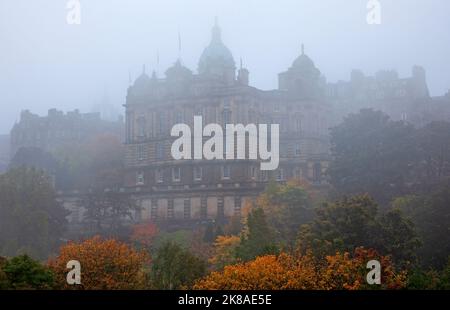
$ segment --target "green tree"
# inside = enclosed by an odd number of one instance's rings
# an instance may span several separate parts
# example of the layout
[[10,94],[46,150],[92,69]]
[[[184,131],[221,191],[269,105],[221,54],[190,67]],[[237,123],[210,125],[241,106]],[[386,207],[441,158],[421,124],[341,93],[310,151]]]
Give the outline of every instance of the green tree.
[[394,208],[379,216],[378,222],[380,229],[379,249],[384,253],[392,255],[397,262],[409,262],[407,261],[415,262],[416,258],[416,253],[421,243],[413,223],[410,219],[404,216],[400,209]]
[[341,124],[331,129],[332,159],[328,171],[330,178],[330,182],[340,194],[352,195],[356,194],[369,193],[381,203],[386,204],[393,198],[408,192],[415,165],[419,156],[414,127],[403,122],[390,120],[386,114],[368,109],[363,109],[357,114],[349,114]]
[[59,246],[61,237],[65,229],[67,222],[65,217],[68,213],[56,199],[56,195],[49,178],[45,173],[34,168],[21,167],[13,169],[6,173],[0,176],[0,254],[8,256],[14,256],[25,252],[35,258],[44,259]]
[[6,275],[3,270],[4,265],[7,263],[7,259],[3,257],[0,256],[0,290],[6,289],[9,287],[9,283]]
[[191,287],[195,280],[205,275],[206,269],[206,263],[202,260],[192,254],[187,250],[175,243],[167,242],[162,245],[158,250],[156,256],[153,261],[151,276],[153,287],[157,289],[178,289]]
[[270,254],[276,254],[278,249],[276,245],[273,231],[267,222],[267,221],[263,208],[254,208],[248,215],[245,227],[241,235],[241,244],[236,248],[237,257],[245,261],[251,260],[259,256]]
[[400,262],[413,259],[413,255],[419,244],[413,224],[405,218],[399,210],[393,210],[383,214],[378,214],[378,207],[374,200],[368,195],[359,195],[361,196],[346,197],[334,203],[326,203],[321,207],[317,209],[317,218],[309,224],[303,225],[299,233],[298,244],[300,250],[304,252],[308,249],[312,249],[316,255],[320,256],[332,254],[337,251],[351,251],[355,248],[361,246],[374,249],[384,255],[393,255],[394,260]]
[[48,268],[26,255],[22,255],[13,258],[6,262],[1,269],[6,276],[8,288],[11,289],[49,289],[53,288],[54,282],[54,275]]
[[420,160],[416,165],[417,170],[416,177],[420,181],[421,187],[421,191],[429,192],[435,186],[446,180],[450,175],[450,122],[441,121],[437,122],[432,122],[417,130],[415,135],[415,139],[420,155]]
[[439,289],[441,289],[450,290],[450,255],[448,258],[448,262],[447,264],[440,274],[441,274],[439,284]]
[[125,228],[124,223],[128,222],[131,223],[135,221],[135,213],[141,210],[141,208],[133,197],[117,191],[96,190],[88,193],[84,198],[79,201],[79,205],[87,209],[84,219],[85,224],[94,224],[89,226],[94,228],[94,233],[111,236],[120,236],[123,232]]
[[404,211],[412,220],[416,227],[420,238],[422,242],[422,246],[417,251],[421,262],[424,267],[431,267],[439,270],[447,263],[447,259],[450,254],[450,236],[449,232],[450,222],[450,182],[448,181],[443,183],[440,187],[430,194],[401,197],[396,199],[393,204]]
[[300,226],[309,222],[313,219],[314,213],[310,196],[303,186],[294,182],[289,182],[285,185],[271,184],[268,188],[257,200],[257,206],[261,207],[266,215],[268,223],[273,229],[278,243],[292,247],[294,246],[298,231]]

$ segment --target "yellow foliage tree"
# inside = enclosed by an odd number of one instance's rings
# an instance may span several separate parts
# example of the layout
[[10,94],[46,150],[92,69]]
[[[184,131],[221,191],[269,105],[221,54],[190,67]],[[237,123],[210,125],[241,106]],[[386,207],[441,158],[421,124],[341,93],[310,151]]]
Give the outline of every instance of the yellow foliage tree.
[[209,259],[209,263],[213,265],[215,269],[223,269],[227,265],[233,264],[237,262],[236,257],[236,250],[240,242],[240,237],[236,236],[218,236],[214,243],[213,256]]
[[[149,256],[144,252],[138,252],[126,244],[113,239],[104,240],[97,236],[80,243],[71,242],[61,247],[60,251],[58,256],[49,260],[48,264],[54,273],[56,282],[61,289],[85,289],[89,290],[108,289],[112,290],[117,289],[135,289],[144,287],[145,278],[144,269],[150,262]],[[81,267],[81,285],[67,285],[66,276],[69,271],[65,265],[71,260],[79,260]]]
[[[379,255],[373,250],[367,250],[363,248],[357,248],[353,255],[346,253],[340,253],[318,260],[310,253],[296,257],[285,253],[277,256],[273,255],[261,256],[250,262],[226,266],[223,271],[215,271],[195,283],[194,289],[241,290],[272,290],[295,289],[319,289],[323,290],[340,289],[361,289],[376,288],[399,289],[406,286],[406,272],[396,273],[389,257]],[[367,262],[375,258],[381,262],[382,285],[367,285],[366,276],[369,271],[366,267]]]

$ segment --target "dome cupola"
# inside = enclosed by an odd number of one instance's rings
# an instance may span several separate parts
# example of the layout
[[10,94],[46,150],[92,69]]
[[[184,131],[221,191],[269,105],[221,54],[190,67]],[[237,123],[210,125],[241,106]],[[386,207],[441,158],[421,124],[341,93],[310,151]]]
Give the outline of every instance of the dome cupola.
[[210,44],[205,48],[199,60],[198,67],[198,73],[201,75],[213,76],[221,78],[229,82],[234,82],[235,78],[235,62],[231,52],[227,47],[223,44],[221,36],[221,30],[217,22],[217,17],[212,32],[212,36]]

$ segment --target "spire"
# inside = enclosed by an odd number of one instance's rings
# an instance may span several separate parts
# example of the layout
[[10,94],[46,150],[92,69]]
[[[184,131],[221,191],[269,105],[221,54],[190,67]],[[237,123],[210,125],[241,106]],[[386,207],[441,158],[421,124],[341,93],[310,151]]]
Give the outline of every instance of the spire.
[[218,19],[216,15],[215,20],[215,22],[212,31],[212,42],[221,42],[221,30],[218,24]]
[[304,52],[304,45],[302,42],[301,47],[301,51],[302,55],[306,54]]
[[181,35],[179,27],[178,28],[178,47],[179,59],[181,56],[181,52],[182,46],[181,41],[182,43],[181,39]]
[[242,71],[243,66],[242,57],[240,59],[240,68]]
[[159,50],[157,50],[156,53],[156,70],[159,71],[160,58],[159,54]]

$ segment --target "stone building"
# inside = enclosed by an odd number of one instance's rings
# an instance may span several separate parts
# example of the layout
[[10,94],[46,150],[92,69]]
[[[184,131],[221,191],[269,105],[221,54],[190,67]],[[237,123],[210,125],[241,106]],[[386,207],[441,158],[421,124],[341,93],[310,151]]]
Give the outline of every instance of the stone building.
[[9,150],[9,135],[0,135],[0,173],[5,172],[7,169],[9,162],[10,151]]
[[411,77],[400,78],[395,70],[386,70],[377,72],[374,76],[365,76],[363,72],[359,70],[353,70],[349,81],[340,81],[336,83],[328,83],[326,87],[326,96],[327,100],[333,107],[335,117],[334,121],[337,122],[341,121],[343,117],[350,113],[358,112],[360,109],[369,108],[382,111],[387,114],[394,120],[399,120],[408,121],[418,125],[422,125],[426,122],[423,118],[424,112],[429,107],[427,103],[430,98],[426,78],[426,72],[421,66],[413,66]]
[[[271,179],[280,182],[293,178],[307,181],[319,186],[325,183],[323,176],[329,158],[327,133],[331,107],[325,100],[325,84],[320,72],[303,50],[288,70],[279,74],[279,89],[266,91],[255,88],[249,82],[249,71],[241,65],[237,70],[231,51],[223,44],[220,27],[216,24],[213,28],[211,41],[200,56],[197,73],[184,66],[180,58],[166,70],[164,79],[155,73],[147,75],[144,68],[142,73],[128,90],[126,101],[126,159],[125,191],[133,194],[143,204],[142,219],[165,220],[209,220],[225,218],[240,214],[244,205],[261,193]],[[194,115],[202,116],[203,124],[216,123],[225,128],[225,124],[280,124],[280,163],[278,169],[271,171],[260,170],[259,160],[174,160],[170,153],[171,145],[175,138],[169,135],[173,124],[184,123],[193,128]]]
[[65,113],[55,109],[50,109],[47,116],[41,116],[34,114],[27,110],[21,111],[20,121],[14,125],[10,133],[10,157],[12,158],[19,149],[23,147],[37,147],[51,153],[68,145],[76,145],[85,142],[97,134],[102,134],[104,133],[117,135],[122,140],[124,128],[123,121],[118,120],[114,122],[106,121],[102,120],[99,113],[81,113],[77,110]]

